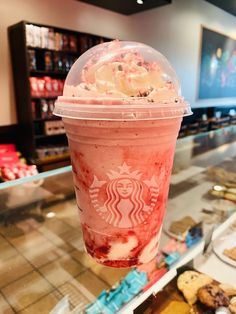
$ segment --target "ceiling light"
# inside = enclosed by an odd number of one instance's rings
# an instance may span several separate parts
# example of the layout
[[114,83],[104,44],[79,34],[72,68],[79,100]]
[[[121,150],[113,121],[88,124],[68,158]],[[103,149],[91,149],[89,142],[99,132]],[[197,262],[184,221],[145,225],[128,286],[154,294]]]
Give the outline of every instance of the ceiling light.
[[143,0],[137,0],[137,4],[143,4],[144,3]]

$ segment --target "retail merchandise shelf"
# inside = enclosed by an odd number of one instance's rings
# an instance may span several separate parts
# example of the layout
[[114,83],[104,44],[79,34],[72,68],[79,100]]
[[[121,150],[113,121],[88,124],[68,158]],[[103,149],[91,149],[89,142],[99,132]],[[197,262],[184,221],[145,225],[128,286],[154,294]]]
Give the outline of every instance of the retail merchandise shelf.
[[[94,34],[84,33],[64,28],[60,28],[52,25],[48,25],[33,23],[29,21],[22,21],[9,27],[8,31],[14,82],[15,98],[16,100],[18,125],[20,132],[15,133],[13,138],[22,154],[29,159],[35,158],[38,148],[49,145],[55,147],[58,145],[66,146],[68,143],[66,136],[38,136],[39,130],[41,126],[35,128],[35,114],[42,115],[42,108],[45,102],[40,102],[39,99],[50,100],[48,99],[56,100],[55,94],[61,94],[61,90],[62,86],[71,66],[80,55],[88,49],[102,42],[106,42],[113,39]],[[40,89],[41,93],[41,97],[35,97],[37,94],[35,89],[38,84],[38,79],[48,75],[48,83],[46,96],[41,83]],[[55,163],[50,162],[50,166],[43,166],[38,170],[45,171],[65,166],[67,163],[55,161]],[[57,90],[54,84],[51,89],[49,87],[51,79],[60,80]],[[48,110],[51,114],[52,104],[47,103]],[[32,84],[34,80],[34,87],[30,88]],[[44,28],[44,34],[42,34],[42,28]],[[34,45],[41,46],[43,47],[34,47]],[[46,103],[44,108],[46,111]],[[32,81],[29,80],[34,77]]]
[[45,135],[47,134],[37,135],[35,137],[36,139],[40,139],[49,137],[62,136],[64,135],[64,137],[66,133],[64,132],[62,133],[55,134]]
[[120,314],[131,314],[133,311],[135,309],[151,295],[156,293],[159,291],[167,284],[176,276],[177,272],[175,268],[169,270],[165,275],[146,291],[145,292],[140,294],[133,299],[119,311],[117,312]]
[[79,57],[80,53],[75,51],[65,50],[59,50],[46,48],[36,47],[31,46],[27,46],[27,49],[38,51],[46,51],[59,53],[66,54],[64,53],[74,55]]
[[57,120],[55,121],[61,120],[61,118],[54,116],[53,117],[47,118],[40,118],[34,119],[34,122],[39,122],[50,121],[54,121]]
[[30,75],[33,76],[45,76],[60,77],[65,78],[67,76],[68,72],[58,72],[60,71],[56,72],[52,71],[38,70],[30,70]]
[[39,97],[35,96],[30,97],[33,99],[31,100],[44,99],[55,99],[59,96],[44,96],[46,97],[42,96],[37,96]]
[[35,163],[37,165],[42,165],[50,163],[69,159],[70,155],[69,153],[65,153],[65,154],[58,155],[45,157],[46,158],[36,160]]

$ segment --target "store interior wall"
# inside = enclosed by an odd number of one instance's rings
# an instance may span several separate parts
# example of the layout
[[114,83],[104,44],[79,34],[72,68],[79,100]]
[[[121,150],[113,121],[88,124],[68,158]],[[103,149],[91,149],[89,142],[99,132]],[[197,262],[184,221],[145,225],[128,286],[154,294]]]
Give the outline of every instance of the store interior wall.
[[175,69],[180,79],[182,87],[182,93],[186,99],[190,102],[193,107],[230,104],[235,103],[234,99],[224,99],[201,101],[197,101],[197,92],[199,61],[199,57],[201,38],[201,25],[235,38],[236,38],[236,19],[235,17],[203,0],[173,0],[171,5],[168,5],[129,16],[119,14],[80,2],[73,0],[9,0],[5,1],[0,1],[0,15],[1,19],[0,36],[0,93],[1,97],[0,110],[0,126],[17,123],[16,116],[12,74],[9,53],[9,48],[7,36],[7,27],[22,20],[26,20],[32,22],[46,24],[95,34],[115,38],[140,41],[150,45],[162,52],[170,61]]

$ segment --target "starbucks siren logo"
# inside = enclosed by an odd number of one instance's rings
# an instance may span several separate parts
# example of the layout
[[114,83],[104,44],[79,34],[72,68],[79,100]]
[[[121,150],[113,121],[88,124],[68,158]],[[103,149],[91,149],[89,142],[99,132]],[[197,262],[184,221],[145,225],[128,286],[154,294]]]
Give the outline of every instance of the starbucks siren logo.
[[[117,172],[112,170],[107,175],[109,180],[105,181],[99,181],[97,177],[94,174],[94,179],[89,191],[92,203],[95,209],[101,217],[103,219],[108,223],[116,227],[123,228],[128,228],[133,227],[143,222],[149,216],[157,202],[159,191],[156,179],[154,175],[148,180],[141,180],[142,174],[139,170],[130,171],[131,167],[124,163]],[[106,199],[100,195],[101,190],[105,191]],[[144,201],[148,198],[148,204]]]

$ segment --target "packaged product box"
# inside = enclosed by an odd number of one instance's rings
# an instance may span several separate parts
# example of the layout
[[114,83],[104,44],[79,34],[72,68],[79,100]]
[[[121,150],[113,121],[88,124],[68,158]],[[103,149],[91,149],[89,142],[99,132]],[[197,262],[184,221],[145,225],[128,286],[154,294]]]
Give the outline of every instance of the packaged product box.
[[37,113],[36,102],[37,101],[33,100],[31,102],[32,113],[33,119],[37,119]]
[[43,97],[47,96],[45,94],[45,79],[43,78],[36,78],[37,82],[38,90],[38,95],[39,97]]
[[54,70],[55,72],[59,72],[63,70],[63,66],[62,57],[60,52],[54,52],[54,56],[53,60],[54,66]]
[[51,117],[53,116],[54,104],[54,100],[48,100],[47,105],[48,103],[48,116]]
[[63,94],[64,82],[66,81],[62,80],[58,80],[59,86],[58,94],[61,95]]
[[84,36],[80,36],[79,41],[79,46],[80,54],[83,54],[87,49],[88,51],[89,46],[88,41],[88,36],[86,35],[82,35]]
[[66,34],[62,34],[62,50],[67,51],[69,50],[69,35]]
[[41,27],[35,26],[33,26],[33,31],[34,43],[34,47],[41,47]]
[[29,78],[30,84],[30,89],[32,98],[33,97],[38,97],[40,96],[38,83],[38,79],[35,77],[31,77]]
[[0,144],[0,154],[8,152],[16,152],[16,148],[15,144]]
[[70,51],[76,52],[77,50],[77,37],[74,35],[70,35],[69,38],[69,45]]
[[7,166],[5,165],[9,166],[15,164],[19,162],[19,157],[17,153],[18,152],[4,152],[6,153],[1,153],[0,156],[0,167]]
[[58,51],[61,50],[62,50],[63,44],[62,38],[62,34],[57,32],[56,32],[54,36],[54,49]]
[[40,102],[40,106],[41,118],[44,119],[48,118],[48,104],[46,100],[45,99],[41,99]]
[[48,47],[46,48],[53,50],[55,49],[54,34],[54,30],[51,28],[49,28],[48,33]]
[[52,96],[53,91],[52,88],[52,81],[51,77],[45,76],[47,77],[44,77],[45,86],[44,87],[44,95],[45,97],[49,97]]
[[29,66],[30,70],[36,70],[37,68],[36,63],[36,59],[35,50],[31,49],[28,50],[29,62]]
[[44,55],[45,70],[48,71],[52,71],[53,69],[53,61],[52,52],[50,51],[46,51]]
[[70,60],[69,56],[65,55],[63,55],[62,62],[63,73],[64,72],[69,72],[70,68],[70,63],[69,58]]
[[34,46],[34,35],[33,30],[34,26],[31,24],[26,24],[26,42],[27,46],[35,47]]
[[52,96],[58,96],[60,94],[59,91],[60,86],[58,85],[60,84],[58,79],[51,79],[52,89]]
[[41,34],[41,47],[44,48],[48,48],[49,30],[50,29],[46,27],[42,27],[40,28]]

